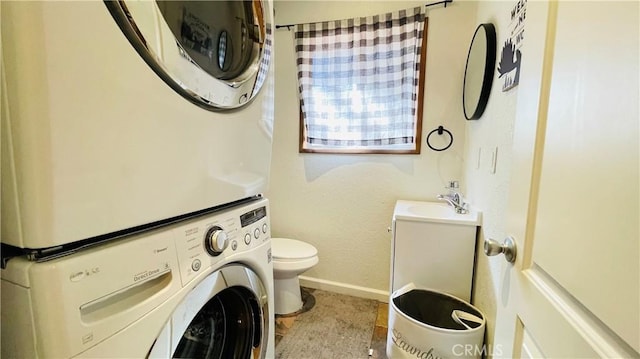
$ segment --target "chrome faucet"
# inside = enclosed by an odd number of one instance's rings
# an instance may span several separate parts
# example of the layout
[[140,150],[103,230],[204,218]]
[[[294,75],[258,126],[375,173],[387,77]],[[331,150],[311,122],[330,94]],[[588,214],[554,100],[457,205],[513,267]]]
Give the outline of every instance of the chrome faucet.
[[445,187],[450,190],[448,194],[441,194],[436,197],[439,200],[445,201],[454,208],[455,212],[459,214],[464,214],[468,213],[468,204],[464,202],[462,195],[456,190],[458,187],[458,181],[449,181],[449,187]]

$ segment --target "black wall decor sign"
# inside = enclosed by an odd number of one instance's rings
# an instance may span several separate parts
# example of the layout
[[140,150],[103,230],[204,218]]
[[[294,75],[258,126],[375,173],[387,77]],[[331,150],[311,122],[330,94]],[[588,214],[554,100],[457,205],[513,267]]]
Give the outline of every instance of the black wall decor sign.
[[526,10],[527,0],[518,0],[511,10],[510,15],[511,21],[509,27],[509,32],[508,37],[504,44],[497,69],[499,76],[503,82],[501,91],[505,92],[517,86],[519,82],[520,70],[522,62],[522,54],[521,49],[524,38],[524,27],[526,15]]

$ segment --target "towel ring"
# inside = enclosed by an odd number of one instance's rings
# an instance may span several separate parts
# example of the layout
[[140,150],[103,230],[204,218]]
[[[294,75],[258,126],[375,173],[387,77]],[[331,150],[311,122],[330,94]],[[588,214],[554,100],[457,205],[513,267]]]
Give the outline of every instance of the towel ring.
[[[433,130],[427,135],[426,142],[429,148],[435,151],[443,151],[449,148],[453,143],[453,136],[451,132],[443,127],[444,126],[439,126],[439,127]],[[442,148],[436,148],[431,145],[429,141],[430,141],[430,136],[436,132],[440,135],[441,135],[445,132],[447,133],[450,139],[449,144]]]

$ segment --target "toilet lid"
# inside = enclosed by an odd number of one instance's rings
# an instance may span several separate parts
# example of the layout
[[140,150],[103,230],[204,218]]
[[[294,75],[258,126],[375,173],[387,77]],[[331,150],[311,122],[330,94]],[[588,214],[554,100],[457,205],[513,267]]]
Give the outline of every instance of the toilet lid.
[[274,258],[287,259],[301,259],[313,257],[317,255],[317,249],[313,246],[307,243],[295,239],[279,238],[272,238],[271,244],[272,250],[272,255]]

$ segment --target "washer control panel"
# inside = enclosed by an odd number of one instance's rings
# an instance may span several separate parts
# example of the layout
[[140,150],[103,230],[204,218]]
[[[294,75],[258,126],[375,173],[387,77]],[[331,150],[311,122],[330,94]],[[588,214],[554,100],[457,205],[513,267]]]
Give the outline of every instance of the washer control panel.
[[240,222],[242,230],[244,234],[244,243],[249,246],[253,241],[256,240],[262,243],[261,237],[267,236],[268,226],[265,219],[266,219],[267,213],[266,206],[261,206],[245,213],[240,216]]
[[234,256],[259,245],[270,239],[269,223],[267,214],[268,202],[265,198],[253,203],[210,214],[188,222],[174,229],[176,238],[176,246],[182,284],[185,285],[194,278],[222,261],[232,261]]

